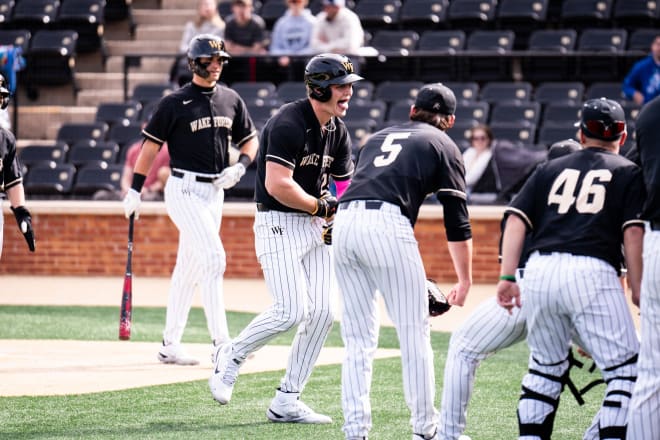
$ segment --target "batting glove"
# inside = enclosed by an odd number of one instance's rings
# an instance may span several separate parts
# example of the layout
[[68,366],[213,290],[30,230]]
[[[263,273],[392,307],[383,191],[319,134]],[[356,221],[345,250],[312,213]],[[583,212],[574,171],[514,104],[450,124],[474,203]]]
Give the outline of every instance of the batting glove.
[[326,219],[331,217],[336,213],[338,203],[337,199],[333,196],[325,193],[322,197],[316,200],[316,206],[315,211],[311,213],[311,215],[321,217]]
[[29,211],[23,206],[16,207],[10,207],[17,221],[19,228],[25,239],[31,252],[35,252],[35,243],[34,232],[32,226],[31,220],[31,215]]
[[128,218],[133,214],[135,215],[135,219],[139,219],[139,209],[141,201],[140,193],[135,190],[131,188],[126,194],[123,200],[124,211],[125,213],[125,217]]
[[333,222],[331,222],[323,226],[322,237],[323,242],[327,245],[331,245],[332,243]]
[[226,168],[223,171],[219,176],[214,182],[214,185],[219,188],[228,189],[234,186],[239,182],[241,178],[246,172],[245,166],[241,163],[236,163],[236,164]]

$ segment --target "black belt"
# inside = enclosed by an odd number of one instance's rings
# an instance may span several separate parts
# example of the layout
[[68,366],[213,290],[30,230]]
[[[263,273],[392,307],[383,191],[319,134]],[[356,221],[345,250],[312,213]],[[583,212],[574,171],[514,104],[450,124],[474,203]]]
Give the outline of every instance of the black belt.
[[[383,201],[371,200],[366,200],[368,201],[364,201],[364,206],[366,210],[380,210],[384,202]],[[339,204],[339,209],[347,209],[353,201],[349,201],[347,202],[343,202]]]
[[266,212],[270,211],[270,208],[265,205],[266,204],[260,203],[256,203],[257,211],[260,212]]
[[650,223],[650,228],[654,231],[659,231],[660,229],[660,221],[658,220],[651,220]]
[[[196,175],[194,179],[198,182],[209,183],[213,183],[215,179],[216,178],[212,177]],[[184,173],[180,171],[176,170],[171,170],[171,175],[175,177],[182,178],[184,177]]]
[[550,251],[539,251],[539,255],[546,256],[548,256],[552,254],[554,252]]

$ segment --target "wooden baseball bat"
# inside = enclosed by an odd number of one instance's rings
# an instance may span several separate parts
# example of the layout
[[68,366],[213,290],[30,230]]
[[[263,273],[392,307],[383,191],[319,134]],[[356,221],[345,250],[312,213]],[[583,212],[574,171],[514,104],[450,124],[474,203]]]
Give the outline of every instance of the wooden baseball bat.
[[129,340],[131,335],[132,313],[132,263],[133,243],[134,221],[134,213],[129,218],[128,241],[127,261],[122,294],[119,327],[119,340]]

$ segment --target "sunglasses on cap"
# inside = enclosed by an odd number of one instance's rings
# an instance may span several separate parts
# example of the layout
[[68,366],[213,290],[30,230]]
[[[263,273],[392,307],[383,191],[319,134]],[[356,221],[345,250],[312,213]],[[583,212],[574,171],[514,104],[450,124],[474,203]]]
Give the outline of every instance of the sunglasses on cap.
[[626,125],[626,121],[617,121],[607,122],[600,120],[589,120],[582,122],[582,127],[587,129],[586,130],[591,134],[599,138],[614,138],[619,136],[625,131]]

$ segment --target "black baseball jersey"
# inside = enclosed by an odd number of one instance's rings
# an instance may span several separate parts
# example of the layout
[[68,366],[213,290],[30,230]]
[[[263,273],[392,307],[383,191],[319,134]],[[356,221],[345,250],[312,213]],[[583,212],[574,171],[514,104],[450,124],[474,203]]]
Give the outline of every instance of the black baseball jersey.
[[355,174],[348,188],[341,198],[341,202],[355,200],[380,200],[397,205],[401,208],[403,214],[408,217],[414,226],[420,207],[427,195],[437,193],[438,198],[455,197],[465,200],[465,169],[460,151],[452,139],[443,131],[427,123],[411,121],[386,128],[371,135],[359,153]]
[[20,162],[17,155],[16,142],[14,135],[8,130],[0,128],[0,191],[4,191],[22,182],[22,172]]
[[660,131],[658,126],[660,121],[660,95],[644,105],[635,122],[636,132],[637,152],[639,156],[639,162],[641,166],[646,189],[646,199],[642,215],[642,219],[649,220],[660,221]]
[[599,148],[590,147],[550,161],[538,167],[505,211],[505,215],[516,214],[525,222],[531,233],[530,251],[562,252],[593,257],[608,261],[618,272],[621,266],[621,246],[624,228],[634,225],[644,226],[640,217],[644,196],[641,169],[631,161],[615,153]]
[[160,145],[167,141],[171,167],[202,173],[219,173],[229,165],[229,146],[232,141],[239,147],[257,134],[256,130],[244,102],[235,91],[219,84],[212,88],[204,88],[193,83],[189,83],[161,99],[154,114],[142,134],[148,139]]
[[330,125],[335,130],[322,130],[318,120],[308,99],[302,99],[283,105],[278,112],[269,119],[262,130],[257,158],[257,175],[255,193],[255,200],[274,210],[289,212],[299,212],[299,210],[283,205],[268,193],[265,187],[266,161],[272,161],[293,170],[293,179],[307,193],[318,198],[323,190],[328,188],[329,176],[338,181],[347,180],[352,176],[353,164],[351,157],[351,140],[343,121],[335,117]]

